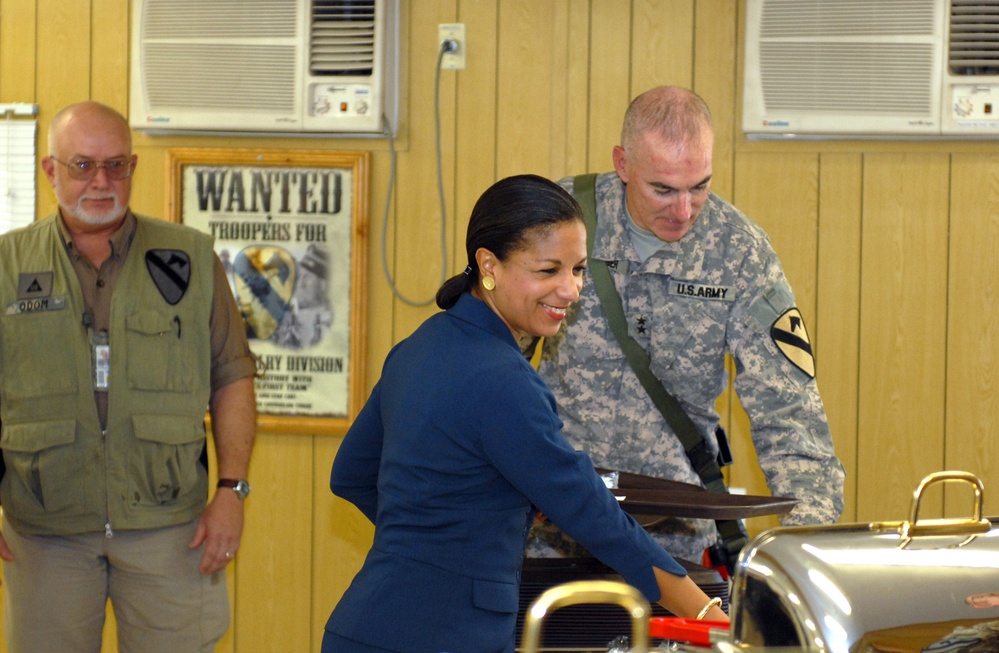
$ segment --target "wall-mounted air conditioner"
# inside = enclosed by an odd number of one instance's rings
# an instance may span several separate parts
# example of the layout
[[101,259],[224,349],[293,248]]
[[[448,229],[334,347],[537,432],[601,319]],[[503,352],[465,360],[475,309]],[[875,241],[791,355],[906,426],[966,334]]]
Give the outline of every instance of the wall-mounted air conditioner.
[[747,0],[746,41],[743,93],[743,129],[749,138],[832,137],[867,138],[999,138],[999,6],[992,0]]
[[131,61],[130,123],[135,129],[153,132],[298,133],[352,135],[384,133],[383,114],[394,131],[397,127],[398,43],[398,0],[133,0]]

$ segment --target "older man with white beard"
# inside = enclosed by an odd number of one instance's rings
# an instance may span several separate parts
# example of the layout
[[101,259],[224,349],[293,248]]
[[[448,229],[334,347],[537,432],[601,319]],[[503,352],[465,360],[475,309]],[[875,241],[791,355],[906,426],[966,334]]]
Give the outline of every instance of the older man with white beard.
[[[0,549],[5,582],[7,650],[11,653],[45,651],[92,653],[100,652],[106,604],[109,598],[117,616],[119,652],[211,651],[228,627],[229,615],[224,569],[240,547],[250,454],[255,434],[254,366],[239,313],[210,237],[191,228],[135,215],[128,208],[136,160],[126,119],[113,109],[94,102],[80,102],[57,112],[50,125],[49,154],[40,162],[59,203],[57,214],[0,237],[0,445],[5,470],[0,485],[3,516]],[[209,503],[204,413],[207,406],[211,412],[220,488]]]

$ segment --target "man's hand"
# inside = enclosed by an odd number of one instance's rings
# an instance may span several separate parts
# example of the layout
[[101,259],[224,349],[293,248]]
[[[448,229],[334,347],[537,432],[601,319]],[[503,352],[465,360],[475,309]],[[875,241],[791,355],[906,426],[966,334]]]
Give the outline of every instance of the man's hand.
[[[199,569],[204,575],[211,575],[225,568],[227,564],[233,560],[239,548],[244,518],[244,510],[243,501],[229,488],[219,488],[201,516],[198,523],[194,537],[188,547],[193,550],[205,544]],[[0,548],[0,558],[4,553]]]
[[[210,407],[218,478],[247,479],[250,455],[255,435],[256,419],[253,379],[248,377],[239,379],[214,390],[210,400]],[[199,569],[203,574],[211,575],[224,568],[235,556],[238,550],[244,523],[244,503],[234,491],[228,488],[217,488],[214,497],[200,517],[194,537],[189,545],[192,550],[204,544],[204,550]]]

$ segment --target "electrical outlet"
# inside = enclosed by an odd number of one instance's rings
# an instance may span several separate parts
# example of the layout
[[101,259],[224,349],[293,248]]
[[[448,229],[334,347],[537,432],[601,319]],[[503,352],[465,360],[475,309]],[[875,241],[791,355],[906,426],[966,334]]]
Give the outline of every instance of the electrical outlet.
[[438,48],[442,47],[442,44],[449,40],[454,41],[458,47],[452,52],[444,52],[441,62],[441,68],[449,70],[465,69],[466,65],[466,42],[465,25],[462,23],[452,23],[450,24],[439,24],[439,29]]

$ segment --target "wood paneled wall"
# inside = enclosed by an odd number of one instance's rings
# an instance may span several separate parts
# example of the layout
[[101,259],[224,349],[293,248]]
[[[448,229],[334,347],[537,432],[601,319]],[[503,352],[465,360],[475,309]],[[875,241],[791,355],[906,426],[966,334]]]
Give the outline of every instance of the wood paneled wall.
[[[528,171],[552,177],[609,169],[624,110],[634,95],[658,83],[691,86],[708,99],[717,127],[713,189],[767,228],[783,261],[814,340],[820,384],[839,454],[848,471],[846,520],[900,519],[908,515],[911,492],[923,474],[945,468],[975,471],[986,483],[986,512],[995,513],[999,439],[992,436],[999,395],[999,156],[994,142],[837,141],[749,142],[739,132],[742,2],[718,0],[403,0],[403,129],[397,142],[398,166],[386,230],[381,226],[391,170],[388,144],[381,140],[135,136],[139,160],[132,205],[140,213],[164,216],[168,193],[165,150],[170,147],[244,147],[264,149],[371,149],[368,346],[363,362],[370,387],[389,348],[434,311],[397,300],[382,274],[381,238],[387,238],[388,266],[406,298],[430,298],[441,278],[434,105],[437,24],[462,21],[468,28],[468,68],[440,73],[440,107],[449,276],[464,267],[463,239],[467,215],[480,192],[499,177]],[[218,651],[245,653],[317,651],[326,617],[362,561],[373,530],[352,507],[331,497],[326,482],[339,437],[261,432],[253,459],[244,544],[229,574],[234,624]],[[52,113],[69,102],[92,98],[127,112],[130,6],[128,0],[0,0],[0,101],[38,103],[41,153]],[[745,417],[732,396],[720,400],[739,457],[729,481],[758,494],[766,490],[755,464]],[[967,514],[970,503],[965,489],[946,489],[927,498],[923,516]],[[39,173],[39,217],[54,210],[54,197]],[[754,531],[774,522],[754,519]]]

